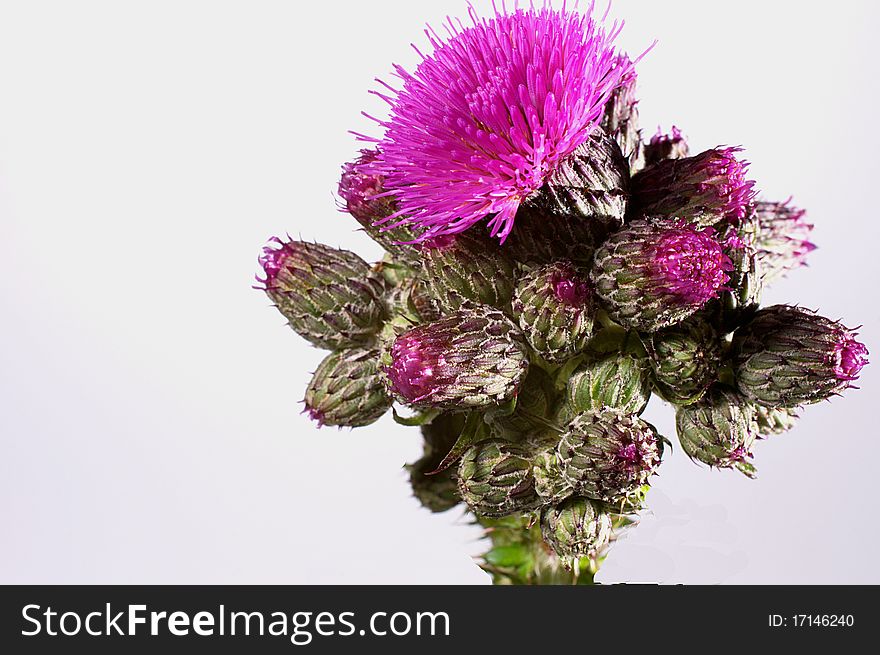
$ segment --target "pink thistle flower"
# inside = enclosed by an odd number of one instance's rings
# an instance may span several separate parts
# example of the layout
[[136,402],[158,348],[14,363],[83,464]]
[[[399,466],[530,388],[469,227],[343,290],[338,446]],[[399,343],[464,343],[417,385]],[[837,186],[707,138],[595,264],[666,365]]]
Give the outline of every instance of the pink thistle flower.
[[856,334],[843,331],[834,345],[831,356],[834,373],[839,380],[853,381],[858,379],[861,369],[868,364],[868,350],[866,346],[855,339]]
[[806,211],[790,205],[790,200],[783,203],[766,202],[760,201],[755,204],[755,218],[757,222],[757,231],[755,241],[756,254],[761,261],[761,269],[764,279],[769,281],[785,275],[790,271],[806,265],[806,257],[818,247],[809,240],[813,225],[805,220]]
[[717,297],[729,280],[729,273],[733,268],[732,260],[724,253],[722,245],[714,238],[714,232],[709,228],[698,230],[683,224],[666,229],[654,245],[651,252],[653,281],[657,286],[684,303],[701,306],[710,299]]
[[390,227],[405,223],[425,228],[416,240],[462,231],[487,218],[491,234],[503,240],[510,234],[519,205],[539,189],[562,161],[584,143],[602,117],[606,102],[622,81],[632,74],[633,62],[616,56],[612,44],[622,26],[616,23],[606,32],[592,16],[592,3],[585,13],[552,9],[547,2],[541,8],[517,9],[511,13],[498,9],[491,18],[479,18],[471,7],[469,27],[449,20],[447,41],[430,29],[425,31],[435,52],[423,58],[413,74],[395,65],[396,74],[403,82],[399,90],[382,83],[392,95],[375,92],[392,106],[389,120],[377,121],[386,129],[373,170],[385,176],[386,193],[397,201],[398,211],[382,221]]
[[650,166],[666,159],[680,159],[689,156],[689,146],[683,134],[676,126],[672,126],[671,134],[665,134],[659,127],[656,133],[645,147],[645,165]]

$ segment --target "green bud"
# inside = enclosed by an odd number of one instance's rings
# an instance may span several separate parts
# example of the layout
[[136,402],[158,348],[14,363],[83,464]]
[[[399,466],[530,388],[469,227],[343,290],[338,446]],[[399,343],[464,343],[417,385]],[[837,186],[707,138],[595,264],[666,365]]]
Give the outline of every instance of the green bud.
[[434,513],[444,512],[458,505],[461,501],[453,469],[449,468],[439,472],[434,472],[441,461],[433,454],[427,454],[414,463],[407,466],[410,477],[410,482],[414,495],[423,507]]
[[315,243],[275,240],[279,247],[266,247],[260,260],[265,272],[265,291],[295,331],[316,346],[331,349],[359,345],[371,340],[382,325],[384,310],[382,299],[385,285],[368,264],[354,253]]
[[700,400],[690,405],[678,407],[676,413],[676,423],[679,440],[683,449],[690,458],[716,468],[736,468],[749,477],[755,477],[755,467],[746,460],[751,456],[751,449],[757,435],[754,409],[745,398],[720,383],[712,387]]
[[499,441],[484,441],[471,446],[463,455],[458,469],[459,491],[461,496],[475,514],[479,516],[495,517],[531,511],[540,506],[541,500],[535,491],[531,456],[528,451],[515,445]]
[[576,494],[614,505],[624,500],[646,484],[659,465],[662,452],[662,443],[654,427],[635,416],[609,410],[596,413],[578,415],[570,422],[557,447],[557,456],[560,473],[572,486]]
[[755,414],[759,435],[763,436],[778,435],[790,430],[796,423],[799,417],[797,413],[797,408],[770,408],[759,405],[754,405]]
[[722,347],[721,338],[713,327],[701,317],[693,317],[677,325],[650,335],[648,342],[655,383],[658,390],[665,399],[675,404],[687,404],[700,398],[703,394],[718,378],[718,372],[722,358]]
[[320,425],[355,427],[368,425],[379,419],[391,406],[391,398],[387,395],[379,370],[379,352],[358,347],[330,353],[319,365],[306,391],[304,402],[307,414]]
[[612,352],[605,355],[591,356],[575,370],[569,379],[566,388],[567,403],[575,413],[594,412],[609,408],[624,414],[640,414],[648,403],[651,393],[650,376],[646,359],[627,352]]
[[556,505],[547,507],[541,513],[541,529],[544,540],[548,543],[563,562],[569,563],[582,557],[594,557],[610,540],[612,529],[612,521],[609,515],[604,512],[599,504],[586,498],[575,497]]
[[540,420],[550,415],[555,403],[555,393],[553,381],[547,373],[538,366],[531,366],[517,396],[515,410],[510,414],[501,414],[491,417],[491,423],[494,434],[503,439],[511,440],[538,435],[546,430],[546,425]]

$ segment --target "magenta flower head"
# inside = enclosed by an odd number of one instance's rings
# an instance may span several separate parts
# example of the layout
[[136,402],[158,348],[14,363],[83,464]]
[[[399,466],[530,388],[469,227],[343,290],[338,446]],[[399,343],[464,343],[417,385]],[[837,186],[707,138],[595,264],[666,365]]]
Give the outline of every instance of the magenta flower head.
[[471,306],[432,323],[419,325],[397,337],[385,359],[384,371],[390,393],[400,401],[413,407],[447,410],[486,407],[506,402],[515,396],[528,370],[527,350],[521,333],[503,313],[485,306]]
[[383,83],[392,95],[374,92],[391,104],[390,118],[379,122],[385,129],[374,169],[384,175],[388,195],[396,200],[400,209],[385,221],[388,226],[402,221],[425,228],[419,239],[461,231],[487,218],[491,234],[504,239],[511,231],[519,204],[537,191],[563,160],[585,142],[602,117],[606,101],[634,66],[630,60],[616,57],[612,44],[622,26],[615,24],[606,32],[592,16],[592,5],[583,13],[552,9],[548,4],[507,12],[502,8],[489,18],[481,18],[470,8],[471,25],[448,22],[446,41],[430,29],[426,32],[435,52],[423,58],[413,74],[396,65],[396,75],[403,81],[400,90]]
[[760,263],[762,276],[768,282],[785,275],[792,270],[805,265],[807,255],[817,248],[809,239],[813,226],[805,220],[805,211],[792,206],[788,201],[784,203],[764,202],[756,202],[754,214],[757,225],[754,247]]
[[634,202],[638,210],[647,215],[673,216],[682,218],[701,226],[712,226],[724,221],[736,223],[746,217],[755,194],[753,188],[755,183],[745,177],[749,163],[736,157],[741,148],[716,148],[691,157],[676,159],[663,159],[634,176],[633,181]]
[[633,221],[611,236],[597,252],[591,273],[595,290],[612,318],[627,327],[651,332],[678,323],[697,311],[724,289],[733,266],[711,228],[697,228],[682,221],[650,220],[641,219]]
[[836,322],[799,307],[786,305],[776,305],[759,310],[750,322],[735,333],[733,344],[735,372],[739,391],[757,404],[767,407],[794,407],[823,400],[840,393],[857,380],[862,368],[868,364],[868,349],[856,339],[856,332]]

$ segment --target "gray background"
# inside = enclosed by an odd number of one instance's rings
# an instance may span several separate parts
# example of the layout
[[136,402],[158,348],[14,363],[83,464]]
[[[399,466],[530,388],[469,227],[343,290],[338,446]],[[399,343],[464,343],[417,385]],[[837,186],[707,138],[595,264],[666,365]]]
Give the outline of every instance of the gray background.
[[[377,131],[358,111],[382,112],[383,104],[366,92],[396,61],[411,66],[424,23],[466,13],[464,0],[337,2],[0,2],[0,336],[0,583],[488,583],[471,558],[480,552],[479,532],[456,512],[433,516],[411,499],[402,464],[420,454],[418,433],[385,420],[357,431],[317,430],[299,412],[303,388],[322,355],[290,332],[262,294],[251,289],[258,251],[268,237],[285,231],[378,257],[378,249],[333,204],[340,165],[359,147],[346,130]],[[811,265],[771,289],[768,302],[794,301],[859,325],[865,342],[878,352],[877,101],[876,2],[618,1],[612,12],[628,20],[619,44],[633,53],[661,41],[639,66],[642,118],[647,131],[678,124],[697,151],[723,143],[745,145],[753,174],[768,199],[795,198],[817,224]],[[795,432],[757,445],[758,480],[696,467],[677,448],[661,467],[643,524],[614,548],[600,580],[731,583],[880,583],[875,502],[877,363],[865,370],[860,390],[808,409]],[[654,402],[647,416],[669,435],[674,431],[670,409]]]

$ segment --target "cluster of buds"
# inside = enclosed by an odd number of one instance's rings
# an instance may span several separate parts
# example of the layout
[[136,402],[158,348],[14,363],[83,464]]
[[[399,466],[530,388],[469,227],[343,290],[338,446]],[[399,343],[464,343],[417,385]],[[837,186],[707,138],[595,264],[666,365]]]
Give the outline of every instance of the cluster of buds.
[[691,460],[754,477],[753,449],[760,438],[790,430],[804,406],[838,395],[856,381],[868,355],[853,329],[794,305],[761,306],[761,291],[773,280],[801,266],[813,247],[804,213],[788,204],[758,201],[740,148],[718,147],[693,155],[679,129],[643,141],[637,108],[635,62],[612,48],[614,36],[589,14],[544,5],[472,18],[473,25],[453,27],[447,42],[430,32],[433,51],[413,74],[397,69],[403,87],[384,97],[392,106],[382,137],[343,168],[339,204],[386,253],[374,266],[352,253],[320,244],[275,239],[261,257],[263,289],[297,334],[330,352],[315,372],[305,396],[305,412],[320,425],[359,427],[374,423],[396,403],[407,409],[393,418],[421,428],[425,454],[407,467],[415,497],[436,513],[462,505],[485,527],[493,545],[483,564],[498,583],[591,580],[609,545],[623,528],[634,523],[663,457],[666,438],[640,416],[654,393],[675,407],[678,442]]

